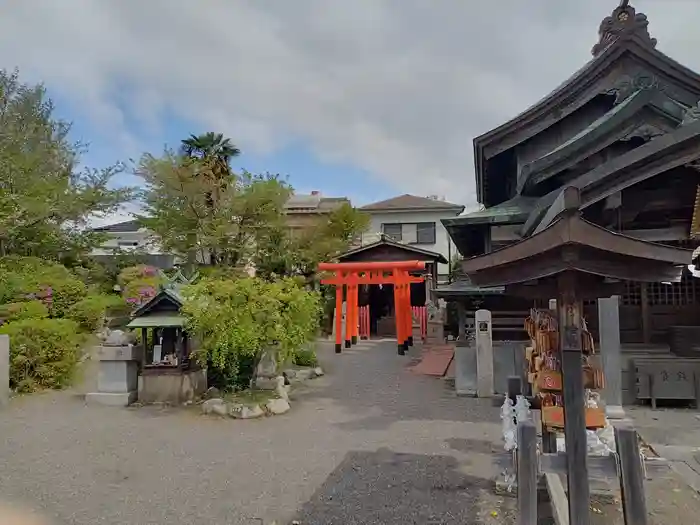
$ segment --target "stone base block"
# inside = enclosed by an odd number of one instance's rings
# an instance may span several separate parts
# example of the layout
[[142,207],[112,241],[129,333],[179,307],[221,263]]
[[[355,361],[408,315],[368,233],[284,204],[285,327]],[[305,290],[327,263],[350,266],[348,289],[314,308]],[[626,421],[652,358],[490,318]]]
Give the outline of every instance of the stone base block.
[[193,401],[207,391],[207,380],[206,369],[184,371],[180,370],[171,371],[165,370],[150,370],[139,377],[138,386],[138,400],[143,403],[165,403],[176,405]]
[[137,393],[134,389],[134,391],[122,393],[111,393],[95,392],[86,394],[85,399],[88,404],[111,406],[128,406],[137,400]]

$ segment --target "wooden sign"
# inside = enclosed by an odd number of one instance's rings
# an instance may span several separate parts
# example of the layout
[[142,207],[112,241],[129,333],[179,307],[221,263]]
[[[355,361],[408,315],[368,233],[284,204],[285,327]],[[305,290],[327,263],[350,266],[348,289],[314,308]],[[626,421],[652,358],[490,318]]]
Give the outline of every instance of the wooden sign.
[[537,373],[537,385],[539,390],[556,391],[562,391],[562,378],[561,373],[557,371],[547,370],[542,370]]
[[[563,407],[553,406],[546,407],[542,407],[541,414],[542,423],[547,427],[560,429],[564,427],[564,414]],[[586,428],[593,429],[605,427],[605,414],[603,410],[599,408],[586,408],[585,414]]]

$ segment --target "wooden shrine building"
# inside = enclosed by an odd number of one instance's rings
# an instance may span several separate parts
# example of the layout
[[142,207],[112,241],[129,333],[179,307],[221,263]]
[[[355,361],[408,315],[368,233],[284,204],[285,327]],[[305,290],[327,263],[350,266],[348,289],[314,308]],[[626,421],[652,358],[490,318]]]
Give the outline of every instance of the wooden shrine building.
[[[551,207],[566,185],[579,190],[581,219],[590,224],[641,241],[691,249],[699,245],[700,220],[700,76],[657,49],[657,42],[649,33],[648,20],[625,0],[601,22],[598,42],[592,47],[592,58],[575,73],[538,102],[509,121],[474,139],[477,196],[484,209],[478,212],[442,221],[465,259],[493,252],[540,232],[538,225],[550,223],[556,211]],[[650,282],[634,274],[639,269],[631,266],[623,277],[620,304],[620,327],[622,344],[669,344],[677,327],[700,326],[700,281],[685,269],[677,282]],[[452,297],[469,297],[485,293],[471,283],[467,286],[453,285]],[[597,322],[596,300],[584,301],[584,314],[595,335]],[[492,306],[498,316],[498,301]],[[510,296],[506,289],[500,300]]]
[[[412,275],[425,277],[424,282],[410,284],[410,299],[412,307],[424,307],[429,297],[430,292],[438,278],[438,263],[447,264],[447,260],[442,254],[426,250],[416,246],[400,243],[382,235],[378,241],[349,251],[339,257],[338,263],[380,262],[421,261],[425,263],[425,270],[411,272]],[[396,337],[396,329],[393,286],[389,284],[380,286],[361,284],[358,291],[358,303],[360,307],[369,306],[369,334],[383,337]]]

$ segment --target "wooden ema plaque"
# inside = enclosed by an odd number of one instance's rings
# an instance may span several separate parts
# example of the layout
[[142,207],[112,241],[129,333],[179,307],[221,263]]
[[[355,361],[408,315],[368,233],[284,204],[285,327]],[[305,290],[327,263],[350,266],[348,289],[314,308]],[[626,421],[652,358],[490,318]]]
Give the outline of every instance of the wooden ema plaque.
[[[542,424],[546,427],[556,429],[564,429],[564,416],[563,407],[553,406],[542,407],[541,412],[541,416]],[[605,414],[602,408],[586,408],[585,415],[586,427],[592,429],[603,428],[605,425]]]
[[[550,391],[561,392],[563,387],[562,375],[559,371],[545,370],[540,370],[535,375],[535,382],[536,386],[539,391]],[[583,375],[584,387],[588,389],[598,390],[604,388],[604,379],[601,369],[592,368],[584,368]]]

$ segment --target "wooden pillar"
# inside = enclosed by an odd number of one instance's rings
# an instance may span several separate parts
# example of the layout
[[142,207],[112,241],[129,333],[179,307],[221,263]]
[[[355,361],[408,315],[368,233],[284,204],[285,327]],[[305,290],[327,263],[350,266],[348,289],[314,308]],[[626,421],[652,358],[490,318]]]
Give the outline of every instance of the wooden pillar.
[[[413,319],[411,301],[411,283],[407,282],[405,289],[404,299],[405,303],[404,308],[405,320],[407,331],[407,335],[406,340],[409,347],[413,346]],[[409,275],[407,271],[405,275],[408,282]]]
[[587,459],[587,439],[585,421],[585,407],[582,362],[582,332],[581,328],[582,304],[577,295],[577,282],[576,273],[566,272],[559,276],[558,287],[559,296],[557,300],[559,327],[561,365],[563,378],[564,423],[565,431],[569,513],[569,525],[590,525],[590,492]]
[[629,427],[615,426],[614,430],[616,446],[620,464],[620,477],[621,499],[625,525],[647,525],[649,521],[646,504],[644,488],[644,471],[640,454],[637,431]]
[[351,329],[350,334],[351,344],[355,345],[358,341],[358,334],[359,312],[359,285],[356,283],[351,285],[351,289],[350,298],[352,302],[352,310]]
[[355,274],[349,273],[347,276],[347,285],[345,288],[345,301],[346,305],[345,322],[345,340],[344,342],[345,348],[351,348],[351,343],[352,332],[351,330],[353,313],[352,310],[352,293],[351,289],[352,285],[352,276]]
[[648,283],[641,283],[641,318],[643,342],[647,344],[651,343],[652,335],[652,323],[648,292]]
[[405,355],[403,324],[401,313],[401,284],[398,278],[397,271],[393,271],[394,301],[394,309],[396,330],[397,346],[397,351],[399,355]]
[[343,341],[342,340],[342,317],[343,291],[344,285],[340,284],[336,284],[336,288],[335,317],[334,321],[335,325],[335,353],[341,353]]
[[535,424],[531,421],[524,421],[517,424],[517,510],[517,525],[538,525],[537,501],[538,469],[537,456],[537,434]]

